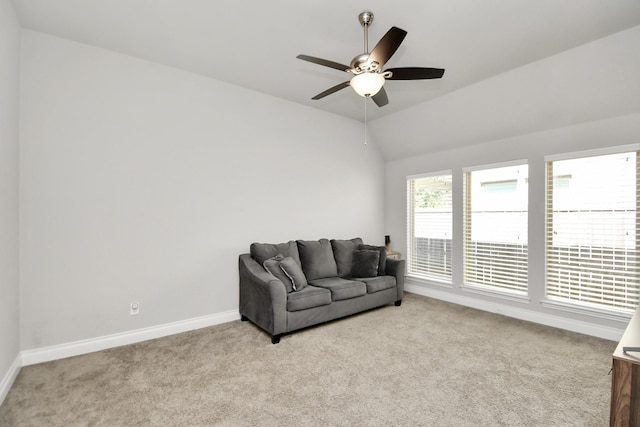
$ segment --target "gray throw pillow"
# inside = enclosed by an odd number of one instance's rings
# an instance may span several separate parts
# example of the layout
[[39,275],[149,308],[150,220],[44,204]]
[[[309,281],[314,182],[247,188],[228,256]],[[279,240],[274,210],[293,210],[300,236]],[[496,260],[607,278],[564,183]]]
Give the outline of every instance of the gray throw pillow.
[[359,250],[375,250],[380,253],[379,257],[378,270],[378,276],[382,276],[386,275],[386,250],[385,246],[377,246],[361,244],[358,247]]
[[301,290],[308,285],[307,280],[298,264],[290,257],[285,257],[281,254],[279,254],[274,257],[266,260],[263,265],[266,270],[283,283],[288,293]]
[[299,291],[306,287],[308,284],[307,280],[300,266],[296,263],[294,259],[290,257],[285,257],[280,263],[280,267],[292,282],[294,291]]
[[337,266],[338,274],[341,277],[347,277],[351,276],[351,270],[353,262],[353,252],[357,249],[358,245],[362,244],[363,242],[361,238],[354,238],[349,240],[340,240],[334,239],[330,241]]
[[293,240],[286,243],[273,244],[265,243],[259,243],[255,242],[250,245],[250,253],[253,259],[257,261],[259,264],[263,265],[266,260],[281,254],[285,257],[290,257],[294,259],[300,267],[301,266],[297,243]]
[[357,278],[363,278],[376,277],[378,274],[379,257],[380,255],[378,250],[357,250],[353,252],[353,263],[351,271],[352,277]]
[[294,290],[293,283],[280,266],[280,262],[285,258],[282,254],[279,254],[274,257],[268,259],[264,261],[263,266],[266,270],[283,283],[288,293],[292,292]]
[[338,277],[337,269],[330,243],[328,239],[321,239],[318,241],[308,241],[298,240],[297,242],[303,271],[308,281],[330,277]]

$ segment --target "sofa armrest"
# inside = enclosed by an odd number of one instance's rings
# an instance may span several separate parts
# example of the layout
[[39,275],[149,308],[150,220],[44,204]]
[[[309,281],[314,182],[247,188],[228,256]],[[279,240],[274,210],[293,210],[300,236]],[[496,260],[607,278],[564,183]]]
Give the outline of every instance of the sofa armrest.
[[397,301],[401,301],[403,297],[404,290],[405,268],[406,261],[402,260],[387,258],[386,263],[386,269],[385,271],[387,275],[395,276],[398,295],[397,293]]
[[286,310],[287,296],[285,286],[282,282],[269,273],[248,254],[242,254],[239,258],[239,277],[240,295],[239,308],[240,314],[268,332],[273,336],[286,332]]

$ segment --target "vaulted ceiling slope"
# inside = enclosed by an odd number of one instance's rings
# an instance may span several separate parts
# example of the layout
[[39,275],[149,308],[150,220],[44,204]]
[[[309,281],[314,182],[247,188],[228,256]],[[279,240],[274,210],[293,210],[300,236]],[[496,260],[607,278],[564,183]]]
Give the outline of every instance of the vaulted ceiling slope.
[[[388,159],[408,155],[425,148],[417,135],[409,134],[400,150],[391,145],[397,135],[384,133],[398,131],[398,112],[417,118],[430,114],[437,119],[435,138],[440,126],[463,126],[437,114],[441,107],[479,109],[473,120],[484,120],[488,107],[476,98],[491,96],[494,85],[507,98],[503,84],[493,80],[507,72],[640,25],[640,0],[433,0],[303,1],[273,0],[268,2],[225,0],[55,0],[13,0],[23,27],[187,70],[315,108],[359,120],[364,120],[364,100],[348,88],[315,102],[309,98],[349,78],[346,73],[295,59],[301,53],[348,64],[353,57],[363,52],[363,33],[357,15],[364,10],[374,11],[375,17],[369,32],[370,48],[394,25],[406,30],[409,34],[387,65],[437,67],[446,69],[443,80],[387,81],[385,85],[391,103],[379,109],[371,102],[367,110],[368,118],[381,133],[376,137]],[[557,77],[543,70],[543,75],[525,74],[515,83],[510,76],[505,83],[523,90],[523,95],[534,96],[544,82]],[[582,70],[587,74],[575,78],[605,78],[607,69],[620,65],[595,60],[603,68]],[[477,84],[482,88],[471,90],[472,105],[461,99],[460,89]],[[504,109],[510,114],[513,108],[505,97],[503,104],[492,104],[489,109]],[[480,137],[503,137],[506,131]],[[568,70],[562,70],[563,76],[572,79]],[[595,62],[580,58],[587,66]],[[571,72],[581,72],[571,64]],[[521,114],[531,113],[525,108]]]
[[[391,160],[510,138],[578,124],[634,114],[640,117],[640,25],[517,68],[391,115],[381,118],[369,124],[370,134],[374,135],[386,159]],[[636,140],[618,143],[640,142]]]

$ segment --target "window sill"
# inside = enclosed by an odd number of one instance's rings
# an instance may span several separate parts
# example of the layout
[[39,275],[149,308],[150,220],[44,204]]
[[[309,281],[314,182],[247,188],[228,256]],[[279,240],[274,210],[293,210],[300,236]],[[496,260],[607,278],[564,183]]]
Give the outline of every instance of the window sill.
[[627,323],[631,318],[634,313],[629,313],[588,306],[583,304],[549,299],[545,299],[541,301],[542,307],[577,314],[585,315],[602,319]]
[[451,289],[453,288],[453,284],[449,281],[440,280],[432,278],[428,278],[423,276],[409,274],[405,276],[408,281],[419,284],[426,285],[434,286]]
[[464,284],[460,286],[461,290],[471,293],[493,297],[525,304],[529,304],[530,300],[529,296],[525,294],[515,292],[511,292],[507,290],[502,290],[496,289],[486,286],[470,285]]

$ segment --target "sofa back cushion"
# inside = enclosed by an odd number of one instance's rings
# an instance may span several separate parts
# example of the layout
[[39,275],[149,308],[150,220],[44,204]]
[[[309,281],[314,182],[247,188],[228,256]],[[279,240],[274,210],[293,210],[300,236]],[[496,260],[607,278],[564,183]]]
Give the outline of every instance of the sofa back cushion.
[[337,265],[338,275],[343,278],[351,276],[351,273],[353,261],[353,253],[363,242],[361,238],[354,238],[349,240],[339,240],[335,239],[331,240],[331,244],[335,261]]
[[310,241],[298,240],[297,244],[303,271],[308,281],[330,277],[334,277],[338,276],[337,266],[335,261],[330,243],[328,239],[321,239],[318,241]]
[[301,267],[301,262],[298,250],[298,247],[295,241],[292,240],[286,243],[273,244],[265,243],[252,243],[250,247],[250,253],[253,259],[257,261],[259,264],[263,265],[266,260],[274,257],[280,254],[286,257],[290,257]]

